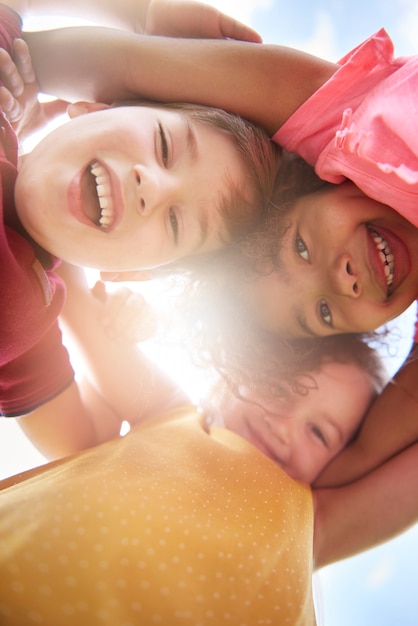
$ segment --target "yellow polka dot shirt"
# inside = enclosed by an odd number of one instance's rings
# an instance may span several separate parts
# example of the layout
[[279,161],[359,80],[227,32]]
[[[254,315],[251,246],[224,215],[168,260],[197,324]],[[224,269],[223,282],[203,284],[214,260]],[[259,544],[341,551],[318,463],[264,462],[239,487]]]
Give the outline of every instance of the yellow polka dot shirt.
[[53,467],[43,467],[38,474],[0,492],[0,625],[5,626],[30,626],[34,624],[53,626],[178,626],[245,626],[270,625],[313,626],[315,622],[311,588],[313,515],[310,487],[293,481],[257,449],[234,433],[217,427],[207,428],[201,415],[192,407],[184,407],[137,427],[126,436],[84,452]]

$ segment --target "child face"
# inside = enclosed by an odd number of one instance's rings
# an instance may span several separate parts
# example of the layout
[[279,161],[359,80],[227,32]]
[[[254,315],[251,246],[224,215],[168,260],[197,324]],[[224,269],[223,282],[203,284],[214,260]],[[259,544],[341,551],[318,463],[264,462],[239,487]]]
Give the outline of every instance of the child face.
[[232,183],[243,187],[243,169],[230,139],[218,129],[191,122],[179,111],[133,106],[102,110],[79,117],[50,133],[22,162],[16,185],[16,203],[18,214],[25,228],[35,241],[48,251],[71,263],[111,271],[149,268],[165,264],[184,256],[211,251],[221,246],[225,229],[218,208],[221,197],[227,196]]
[[282,469],[294,479],[312,483],[329,462],[346,446],[353,436],[373,397],[373,390],[370,377],[355,364],[343,364],[335,362],[330,362],[323,365],[318,372],[312,374],[317,386],[304,395],[292,392],[285,398],[275,398],[266,402],[264,398],[248,394],[247,399],[259,402],[261,406],[240,400],[231,394],[221,408],[225,426],[248,440],[256,447],[278,464]]
[[289,216],[290,227],[286,233],[279,255],[281,269],[266,276],[257,277],[252,287],[251,304],[263,326],[271,331],[295,337],[318,336],[349,332],[363,332],[373,330],[400,314],[414,301],[418,293],[418,230],[393,210],[367,197],[351,183],[347,183],[300,198]]

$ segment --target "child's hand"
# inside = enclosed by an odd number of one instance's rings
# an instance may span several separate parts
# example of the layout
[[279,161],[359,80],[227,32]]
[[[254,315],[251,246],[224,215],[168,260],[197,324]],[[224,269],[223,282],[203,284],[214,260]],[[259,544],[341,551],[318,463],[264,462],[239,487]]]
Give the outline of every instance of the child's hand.
[[96,297],[104,303],[101,321],[109,337],[120,343],[136,343],[147,340],[155,334],[157,327],[156,317],[151,307],[141,294],[133,292],[126,287],[121,287],[108,293],[103,282],[98,281],[92,290],[95,297]]
[[57,100],[41,104],[38,99],[39,90],[28,47],[25,41],[17,38],[14,42],[14,53],[13,60],[4,49],[0,49],[0,81],[4,83],[0,87],[0,105],[7,118],[12,125],[20,140],[24,139],[33,133],[39,130],[58,115],[65,113],[67,105],[64,101]]
[[257,43],[261,43],[262,39],[254,30],[211,6],[203,3],[191,0],[150,0],[145,23],[145,30],[147,34],[168,36],[173,37],[194,38],[223,39],[227,38]]

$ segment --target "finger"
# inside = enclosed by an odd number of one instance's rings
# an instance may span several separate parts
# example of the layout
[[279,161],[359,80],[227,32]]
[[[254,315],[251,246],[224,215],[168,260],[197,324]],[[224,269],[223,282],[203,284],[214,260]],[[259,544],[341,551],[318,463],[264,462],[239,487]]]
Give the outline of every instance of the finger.
[[217,10],[216,8],[209,5],[201,5],[200,27],[196,35],[202,38],[220,38],[240,40],[255,43],[261,43],[263,38],[254,30],[248,26],[238,21],[234,18]]
[[55,100],[43,103],[43,110],[45,118],[49,122],[53,120],[58,116],[66,114],[68,106],[68,102],[61,100]]
[[0,86],[0,105],[7,118],[10,123],[13,123],[20,120],[22,113],[22,109],[20,104],[12,95],[8,89],[4,86]]
[[138,322],[146,306],[146,300],[139,294],[132,293],[130,289],[126,287],[122,287],[116,291],[112,291],[108,296],[105,308],[103,312],[103,323],[107,326],[120,322],[120,326],[131,323],[131,320],[136,318]]
[[255,30],[244,24],[225,14],[221,13],[220,16],[220,29],[224,38],[227,38],[255,43],[262,43],[262,38]]
[[97,281],[91,290],[92,294],[99,300],[102,302],[105,302],[107,297],[105,284],[101,281]]
[[122,274],[118,272],[102,271],[100,273],[101,280],[107,282],[122,282],[125,280]]
[[22,79],[17,69],[15,64],[8,53],[4,49],[0,48],[0,79],[13,96],[17,97],[22,94],[24,86]]
[[151,280],[157,276],[156,272],[150,269],[145,270],[128,270],[120,272],[101,271],[100,274],[101,280],[108,282],[132,282],[147,281]]
[[13,41],[14,57],[14,61],[21,78],[25,84],[30,84],[36,81],[36,77],[31,58],[29,48],[25,41],[22,39],[17,39]]

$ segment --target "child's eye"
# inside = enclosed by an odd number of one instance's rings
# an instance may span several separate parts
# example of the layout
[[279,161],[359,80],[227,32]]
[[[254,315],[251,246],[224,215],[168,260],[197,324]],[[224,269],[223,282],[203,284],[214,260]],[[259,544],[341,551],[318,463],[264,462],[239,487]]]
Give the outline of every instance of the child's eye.
[[295,249],[297,254],[304,260],[308,262],[309,262],[309,253],[307,248],[302,238],[297,234],[296,236],[295,243]]
[[319,307],[319,310],[320,316],[323,322],[328,326],[332,327],[332,315],[330,310],[325,300],[321,300]]
[[173,234],[173,236],[175,244],[179,243],[178,242],[178,220],[175,212],[173,208],[170,208],[169,215],[170,224]]
[[167,166],[168,158],[168,145],[165,131],[161,123],[158,124],[161,146],[161,150],[162,160],[165,166]]
[[328,443],[325,436],[322,431],[318,426],[312,424],[311,426],[311,430],[316,438],[320,440],[326,447],[328,447]]

